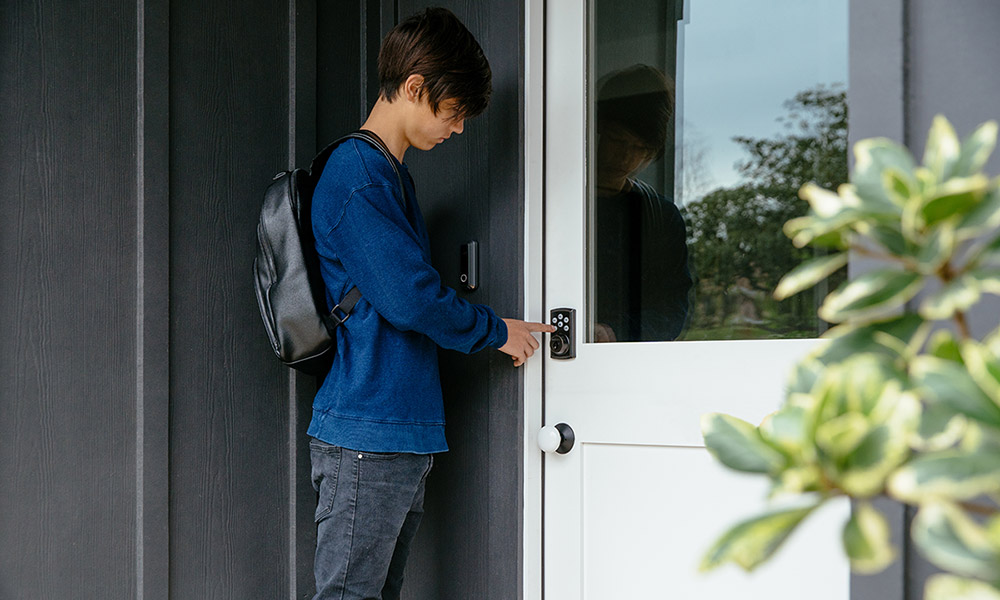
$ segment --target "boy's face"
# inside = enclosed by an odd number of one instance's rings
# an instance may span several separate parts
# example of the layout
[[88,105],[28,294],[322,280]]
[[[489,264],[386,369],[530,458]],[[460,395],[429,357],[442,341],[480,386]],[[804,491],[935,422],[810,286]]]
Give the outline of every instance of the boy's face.
[[408,119],[407,136],[411,146],[424,150],[429,150],[450,137],[453,133],[460,134],[464,131],[464,118],[456,118],[455,107],[457,103],[452,99],[447,99],[439,103],[437,115],[433,112],[426,97],[422,95],[412,105],[411,118]]

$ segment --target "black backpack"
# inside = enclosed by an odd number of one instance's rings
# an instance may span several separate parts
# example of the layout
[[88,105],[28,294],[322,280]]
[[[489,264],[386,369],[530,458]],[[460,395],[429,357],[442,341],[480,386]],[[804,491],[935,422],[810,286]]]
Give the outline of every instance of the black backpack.
[[278,358],[288,366],[307,373],[317,375],[327,372],[335,354],[335,328],[346,320],[362,294],[354,286],[332,311],[327,311],[326,288],[322,278],[311,223],[311,203],[314,189],[333,150],[343,141],[353,138],[361,139],[381,151],[395,171],[405,203],[405,191],[401,175],[389,150],[378,136],[368,130],[359,130],[343,137],[326,146],[313,160],[308,170],[298,169],[278,173],[265,192],[257,232],[257,251],[254,263],[254,284],[260,312],[271,345]]

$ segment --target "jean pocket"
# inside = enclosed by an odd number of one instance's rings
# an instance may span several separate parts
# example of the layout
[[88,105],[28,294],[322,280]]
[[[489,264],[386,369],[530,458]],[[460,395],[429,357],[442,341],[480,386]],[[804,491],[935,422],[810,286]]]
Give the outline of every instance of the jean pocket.
[[362,455],[365,459],[372,460],[394,460],[405,454],[401,452],[364,452],[358,454]]
[[338,446],[336,446],[315,438],[310,438],[309,445],[311,451],[324,452],[322,453],[333,454],[337,453],[342,449]]
[[317,524],[331,514],[337,491],[342,449],[338,447],[325,444],[318,444],[314,441],[310,443],[311,457],[311,472],[313,487],[318,493],[317,506],[314,519]]

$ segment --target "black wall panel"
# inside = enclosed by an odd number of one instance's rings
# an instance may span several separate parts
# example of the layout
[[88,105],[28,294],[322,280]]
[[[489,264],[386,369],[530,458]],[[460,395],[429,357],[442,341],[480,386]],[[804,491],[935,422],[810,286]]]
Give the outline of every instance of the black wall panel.
[[[944,114],[953,124],[959,136],[963,138],[971,133],[976,126],[988,120],[1000,120],[1000,78],[995,77],[995,67],[1000,61],[1000,38],[994,32],[1000,24],[1000,3],[987,0],[968,0],[949,9],[937,3],[926,0],[910,0],[907,15],[909,69],[907,84],[907,140],[918,156],[922,156],[927,133],[936,114]],[[977,335],[984,336],[1000,325],[1000,298],[984,295],[984,301],[969,314],[969,325]],[[985,169],[992,176],[1000,175],[1000,152],[995,152]]]
[[[882,135],[908,145],[919,161],[933,116],[942,113],[952,122],[961,138],[969,134],[976,125],[989,119],[1000,119],[1000,81],[993,74],[1000,57],[1000,41],[992,33],[1000,22],[1000,5],[991,0],[973,0],[945,5],[931,0],[883,0],[877,3],[851,0],[851,19],[850,142]],[[937,570],[923,559],[907,538],[913,509],[882,498],[878,506],[893,523],[893,539],[900,551],[900,558],[884,572],[872,576],[852,576],[851,597],[856,600],[916,600],[923,597],[925,580]],[[986,297],[968,316],[973,333],[982,336],[1000,325],[1000,301],[994,297]],[[876,261],[852,259],[851,270],[855,275],[878,265]],[[987,173],[1000,174],[1000,155],[995,153],[987,167]]]
[[[1000,39],[994,33],[1000,24],[1000,4],[990,0],[970,0],[947,7],[929,0],[907,0],[906,20],[907,38],[907,70],[905,104],[907,143],[918,159],[922,156],[927,134],[935,114],[942,114],[950,120],[961,138],[970,134],[976,126],[987,120],[1000,120],[1000,80],[995,76],[996,66],[1000,60]],[[924,597],[924,585],[928,577],[939,570],[924,560],[913,545],[906,547],[906,598],[916,600]],[[983,300],[968,313],[968,322],[974,336],[984,337],[1000,325],[1000,297],[984,295]],[[986,172],[994,177],[1000,174],[1000,153],[995,152],[986,167]],[[908,508],[908,525],[915,511]]]
[[[311,597],[315,497],[310,482],[306,430],[316,381],[280,367],[265,343],[249,279],[261,193],[275,171],[306,164],[319,146],[361,123],[378,93],[375,60],[382,35],[417,5],[385,0],[274,3],[261,0],[121,0],[93,3],[14,0],[0,4],[0,181],[5,191],[0,231],[0,328],[9,339],[0,354],[0,598],[250,599]],[[428,510],[409,569],[408,598],[515,598],[518,594],[521,394],[519,373],[495,350],[471,356],[442,354],[451,453],[442,456],[430,482]],[[436,261],[448,282],[457,286],[458,244],[474,238],[482,245],[483,289],[466,296],[512,316],[519,311],[521,271],[520,5],[516,2],[469,2],[450,5],[480,39],[493,65],[495,92],[490,111],[433,154],[408,156],[431,229]]]
[[3,191],[0,227],[0,327],[5,339],[0,355],[0,598],[127,598],[135,585],[134,433],[136,260],[135,163],[135,17],[129,2],[66,3],[5,1],[0,9],[0,181]]
[[171,596],[178,598],[277,598],[285,595],[288,582],[288,449],[287,370],[275,361],[262,335],[250,277],[261,193],[273,174],[286,167],[288,148],[288,7],[271,1],[171,1],[170,54],[170,193],[170,341],[170,512]]

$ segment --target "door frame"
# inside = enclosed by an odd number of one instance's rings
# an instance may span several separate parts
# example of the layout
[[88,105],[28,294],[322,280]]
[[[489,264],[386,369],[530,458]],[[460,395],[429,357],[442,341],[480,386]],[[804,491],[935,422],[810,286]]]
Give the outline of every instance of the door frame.
[[[545,322],[545,192],[545,98],[546,18],[547,0],[523,0],[523,154],[524,186],[523,257],[523,313],[526,320]],[[544,337],[538,355],[524,364],[522,452],[522,505],[521,600],[542,600],[544,584],[543,573],[544,513],[544,457],[538,446],[537,434],[544,425],[544,353],[549,351]]]
[[[523,312],[526,320],[544,322],[544,225],[545,141],[544,136],[545,112],[545,0],[524,0],[523,39],[523,93],[524,219]],[[522,600],[541,600],[543,585],[543,457],[536,440],[544,415],[543,391],[544,361],[540,355],[524,364],[523,411],[524,425],[522,434],[523,449],[522,570]],[[547,352],[547,344],[542,344],[537,353]]]

